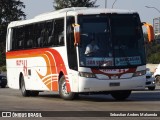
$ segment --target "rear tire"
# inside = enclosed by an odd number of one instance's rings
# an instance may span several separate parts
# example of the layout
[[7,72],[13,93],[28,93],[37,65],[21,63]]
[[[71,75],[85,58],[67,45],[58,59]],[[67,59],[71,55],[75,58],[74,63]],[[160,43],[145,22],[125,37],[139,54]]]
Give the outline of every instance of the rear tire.
[[116,100],[124,100],[128,98],[130,96],[131,92],[130,90],[125,90],[127,91],[113,91],[111,94],[112,97]]
[[66,100],[70,100],[74,99],[76,94],[72,92],[67,92],[66,81],[64,76],[63,75],[60,79],[59,84],[59,93],[61,97],[62,98]]
[[22,95],[22,96],[26,97],[30,96],[30,91],[26,90],[24,78],[25,77],[21,76],[20,81],[20,88]]

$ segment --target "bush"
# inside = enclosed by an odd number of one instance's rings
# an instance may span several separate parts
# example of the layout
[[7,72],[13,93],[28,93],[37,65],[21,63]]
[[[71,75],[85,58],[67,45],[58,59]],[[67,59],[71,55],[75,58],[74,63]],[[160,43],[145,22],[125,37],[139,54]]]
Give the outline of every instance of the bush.
[[0,66],[0,71],[5,72],[6,72],[6,66],[2,66],[1,68]]
[[155,53],[151,55],[148,59],[148,63],[159,64],[160,60],[160,53]]
[[146,51],[147,63],[159,64],[160,62],[160,44],[155,42],[151,43],[150,43],[146,45]]

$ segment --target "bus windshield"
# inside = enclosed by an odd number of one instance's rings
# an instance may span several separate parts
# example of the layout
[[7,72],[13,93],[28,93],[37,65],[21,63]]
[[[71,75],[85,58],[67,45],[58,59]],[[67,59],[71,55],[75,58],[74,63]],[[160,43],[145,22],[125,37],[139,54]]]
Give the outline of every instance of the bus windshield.
[[81,16],[83,15],[78,16],[78,22],[80,25],[81,35],[80,37],[81,41],[79,47],[79,54],[80,58],[79,59],[81,68],[82,67],[125,67],[143,65],[146,63],[145,56],[144,40],[143,35],[141,23],[138,14],[103,14],[99,15],[89,15]]

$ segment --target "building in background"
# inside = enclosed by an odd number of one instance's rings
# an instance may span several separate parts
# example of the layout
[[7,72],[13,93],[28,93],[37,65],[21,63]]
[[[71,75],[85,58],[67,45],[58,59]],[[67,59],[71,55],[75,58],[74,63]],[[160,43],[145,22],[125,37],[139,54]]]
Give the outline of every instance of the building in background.
[[153,21],[154,32],[155,34],[159,34],[160,32],[160,17],[156,17],[158,18],[154,18]]
[[153,25],[155,37],[155,40],[158,42],[160,42],[160,17],[156,17],[158,18],[154,18],[153,21]]

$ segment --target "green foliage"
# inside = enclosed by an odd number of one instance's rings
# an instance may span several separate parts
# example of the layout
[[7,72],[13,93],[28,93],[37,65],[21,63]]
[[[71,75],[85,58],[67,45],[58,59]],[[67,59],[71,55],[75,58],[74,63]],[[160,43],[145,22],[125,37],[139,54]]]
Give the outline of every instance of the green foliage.
[[148,43],[146,46],[146,53],[147,55],[146,54],[147,59],[147,63],[159,64],[160,62],[160,43],[156,42],[152,42],[154,43]]
[[95,6],[95,4],[97,0],[92,1],[94,0],[54,0],[54,7],[56,10],[65,8],[74,7],[97,7],[99,6]]
[[160,43],[156,41],[155,41],[151,43],[146,42],[148,41],[148,37],[147,33],[144,33],[144,35],[146,46],[146,55],[147,63],[158,64],[160,63]]
[[1,53],[0,51],[0,65],[4,65],[5,63],[5,57],[4,53]]
[[24,19],[25,19],[26,16],[22,10],[24,7],[25,9],[25,5],[22,4],[24,3],[19,0],[0,0],[0,66],[4,65],[5,63],[5,43],[6,39],[7,27],[10,22],[13,21]]
[[6,72],[7,70],[6,71],[6,66],[2,66],[1,68],[0,66],[0,71],[2,72]]

